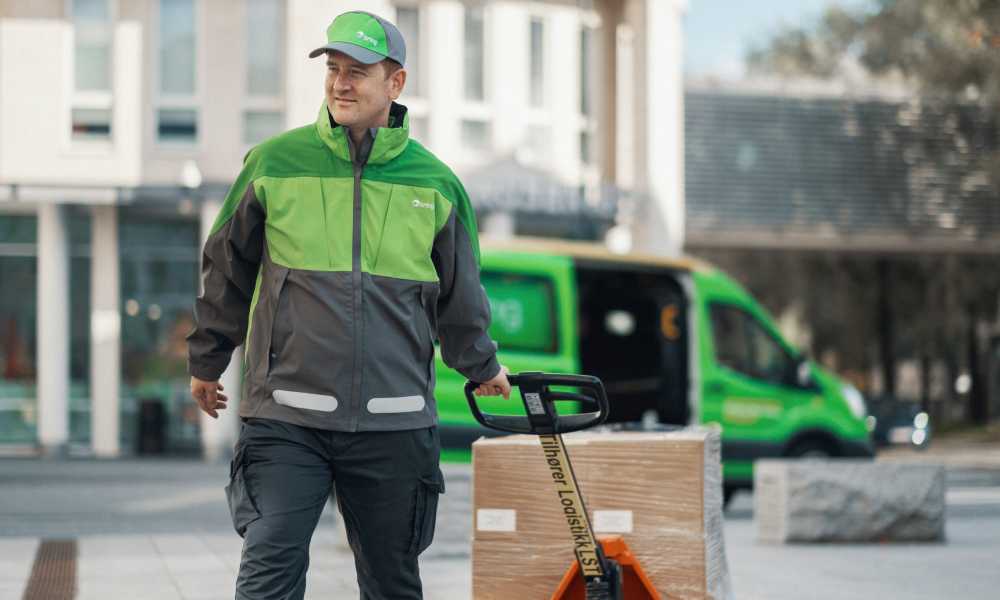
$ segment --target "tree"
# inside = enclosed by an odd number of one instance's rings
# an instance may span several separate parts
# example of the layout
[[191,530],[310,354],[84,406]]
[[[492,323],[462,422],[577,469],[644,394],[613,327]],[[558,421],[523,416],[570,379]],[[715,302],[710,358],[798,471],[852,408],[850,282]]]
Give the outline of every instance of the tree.
[[[752,75],[822,79],[890,86],[909,92],[908,99],[897,104],[895,121],[876,124],[878,139],[884,140],[876,154],[904,157],[907,164],[907,196],[900,210],[907,222],[940,233],[962,231],[977,236],[996,236],[1000,229],[1000,0],[874,0],[864,9],[829,8],[814,27],[785,29],[746,55],[748,70]],[[943,309],[933,324],[915,327],[916,343],[925,365],[931,348],[951,364],[963,353],[974,381],[967,412],[976,422],[988,419],[987,398],[980,384],[976,322],[989,318],[997,305],[998,276],[994,268],[978,269],[954,256],[933,268],[945,267],[935,275],[926,271],[925,276],[941,283],[924,282],[925,311],[935,306]],[[917,281],[888,276],[889,268],[880,274],[885,297],[915,297],[890,289],[898,285],[915,291]],[[898,339],[882,339],[884,369],[891,371]],[[903,314],[890,315],[899,323],[910,323]],[[970,270],[955,271],[959,263]],[[930,297],[935,289],[941,300]]]
[[[984,175],[995,191],[1000,190],[1000,161],[994,136],[984,136],[988,132],[996,133],[996,111],[1000,102],[1000,0],[874,0],[867,10],[850,11],[839,7],[830,7],[813,29],[788,28],[780,32],[763,46],[751,49],[745,58],[750,74],[858,80],[902,86],[914,92],[913,100],[901,107],[901,120],[921,125],[925,129],[923,139],[950,139],[950,151],[963,155],[962,165],[971,166],[964,181],[966,185]],[[927,149],[924,154],[939,159],[933,149]]]

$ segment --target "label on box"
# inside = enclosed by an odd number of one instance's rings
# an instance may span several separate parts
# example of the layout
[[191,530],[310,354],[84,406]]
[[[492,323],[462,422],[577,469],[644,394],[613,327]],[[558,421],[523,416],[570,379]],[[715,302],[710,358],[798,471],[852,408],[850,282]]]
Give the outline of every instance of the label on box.
[[476,521],[478,531],[511,532],[516,531],[516,510],[512,509],[486,509],[482,508],[477,510]]
[[633,524],[632,511],[628,510],[595,510],[593,513],[593,527],[595,532],[612,533],[631,533],[633,529]]

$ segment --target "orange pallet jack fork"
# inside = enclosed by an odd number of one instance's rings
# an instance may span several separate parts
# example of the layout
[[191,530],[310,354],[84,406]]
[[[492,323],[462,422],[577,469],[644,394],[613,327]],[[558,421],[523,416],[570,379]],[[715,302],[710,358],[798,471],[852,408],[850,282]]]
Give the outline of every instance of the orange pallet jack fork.
[[[622,600],[660,600],[660,596],[641,566],[638,560],[631,552],[621,535],[613,536],[600,536],[598,540],[607,559],[614,560],[619,565],[621,573],[622,595]],[[550,600],[586,600],[586,591],[584,578],[580,574],[579,562],[574,561],[567,570],[557,590]]]
[[[570,533],[576,559],[564,576],[551,600],[661,600],[659,595],[620,536],[597,540],[567,453],[561,434],[588,428],[604,422],[609,414],[608,400],[602,383],[598,378],[590,376],[528,372],[507,376],[510,384],[519,388],[526,411],[526,416],[482,413],[473,392],[480,384],[470,381],[465,384],[465,393],[471,410],[478,422],[487,427],[507,432],[538,435],[551,478],[546,484],[554,487]],[[555,401],[573,401],[597,410],[577,414],[559,415],[554,405]],[[552,390],[551,385],[586,389],[588,394]]]

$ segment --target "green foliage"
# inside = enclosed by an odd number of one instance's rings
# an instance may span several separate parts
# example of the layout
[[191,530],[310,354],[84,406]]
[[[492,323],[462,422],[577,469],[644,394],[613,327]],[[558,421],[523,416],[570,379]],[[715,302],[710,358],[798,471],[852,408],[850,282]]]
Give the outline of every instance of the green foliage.
[[995,0],[883,0],[871,4],[867,10],[850,11],[837,7],[829,8],[813,29],[785,29],[763,46],[752,49],[746,57],[752,73],[800,76],[804,75],[827,78],[836,76],[851,65],[857,65],[876,78],[900,76],[927,97],[992,104],[1000,96],[1000,19],[1000,3]]
[[907,87],[913,96],[898,107],[897,123],[884,123],[884,136],[892,152],[899,152],[911,166],[910,193],[916,197],[962,200],[978,194],[996,195],[1000,190],[1000,153],[996,106],[1000,100],[1000,0],[874,0],[867,9],[851,11],[836,7],[830,8],[812,28],[782,30],[764,45],[749,50],[746,59],[750,74],[797,78],[855,79],[860,70],[873,84],[890,82]]

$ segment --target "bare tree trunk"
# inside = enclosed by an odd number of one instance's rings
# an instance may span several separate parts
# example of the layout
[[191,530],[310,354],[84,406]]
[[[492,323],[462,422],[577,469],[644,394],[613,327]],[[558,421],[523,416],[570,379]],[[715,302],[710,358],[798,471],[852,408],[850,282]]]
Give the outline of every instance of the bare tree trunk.
[[[945,399],[942,408],[942,412],[939,418],[942,424],[952,423],[952,407],[958,399],[955,387],[955,383],[959,374],[959,368],[957,359],[952,344],[948,343],[945,348],[945,360],[947,377]],[[968,416],[963,415],[962,421]]]
[[894,343],[893,308],[891,304],[890,260],[886,258],[880,258],[877,262],[877,277],[879,289],[878,306],[878,334],[881,369],[883,373],[884,393],[890,396],[894,396],[896,392],[896,371]]
[[922,351],[920,359],[920,394],[921,410],[926,413],[930,414],[930,379],[931,359],[925,347]]
[[968,401],[968,415],[971,422],[975,424],[986,424],[989,420],[989,408],[984,388],[981,368],[976,314],[970,309],[967,338],[968,366],[971,383]]

